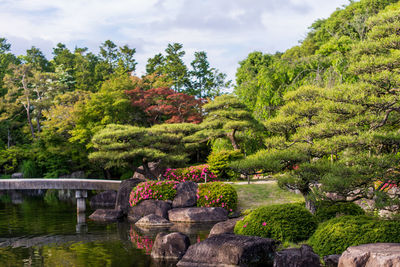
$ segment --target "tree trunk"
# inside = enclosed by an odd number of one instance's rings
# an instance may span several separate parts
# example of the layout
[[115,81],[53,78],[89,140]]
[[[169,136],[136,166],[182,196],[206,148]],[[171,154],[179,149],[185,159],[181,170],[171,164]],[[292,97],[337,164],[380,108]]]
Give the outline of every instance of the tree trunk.
[[40,116],[39,113],[36,117],[37,125],[37,132],[40,133],[41,131],[40,119],[39,116]]
[[7,148],[10,148],[11,144],[12,136],[11,138],[10,128],[8,127],[7,142]]
[[36,137],[34,131],[34,127],[33,127],[31,118],[30,113],[30,104],[29,93],[28,86],[25,79],[25,74],[23,74],[22,79],[22,84],[23,86],[26,99],[27,102],[24,105],[25,111],[26,109],[28,124],[29,124],[32,136],[35,140]]
[[143,165],[144,173],[143,173],[147,179],[156,180],[157,180],[157,178],[155,174],[151,171],[148,165],[148,162],[145,160],[143,160]]
[[305,201],[305,207],[313,214],[317,213],[316,212],[316,206],[314,201],[310,199],[307,195],[304,195]]
[[232,130],[232,132],[227,134],[227,136],[231,142],[232,145],[235,150],[239,150],[240,148],[235,138],[236,129]]
[[31,118],[30,113],[30,103],[27,103],[29,104],[25,107],[27,115],[27,120],[30,127],[31,134],[34,139],[36,138],[34,131],[34,129]]

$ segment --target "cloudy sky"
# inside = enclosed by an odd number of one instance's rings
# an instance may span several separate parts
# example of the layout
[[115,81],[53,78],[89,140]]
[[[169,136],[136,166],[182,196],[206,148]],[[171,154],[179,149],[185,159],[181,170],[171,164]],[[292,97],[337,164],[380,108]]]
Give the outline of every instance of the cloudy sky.
[[189,64],[195,51],[206,51],[211,65],[228,74],[229,78],[233,79],[239,61],[245,58],[251,51],[259,51],[270,53],[286,50],[305,37],[309,25],[318,18],[326,18],[337,8],[348,4],[349,0],[84,0],[0,0],[0,37],[5,37],[12,45],[12,51],[17,54],[22,54],[33,45],[40,48],[50,59],[52,48],[59,42],[65,43],[72,50],[75,46],[86,47],[97,54],[99,44],[109,39],[119,45],[127,44],[137,49],[136,58],[139,63],[137,72],[138,76],[143,73],[147,59],[164,50],[168,43],[178,42],[183,44],[186,52],[185,61]]

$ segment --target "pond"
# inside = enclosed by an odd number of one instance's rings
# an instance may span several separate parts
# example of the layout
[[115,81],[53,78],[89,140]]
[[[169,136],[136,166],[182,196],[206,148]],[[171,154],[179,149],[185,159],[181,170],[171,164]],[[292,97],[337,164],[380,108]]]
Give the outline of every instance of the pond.
[[[153,231],[138,228],[126,221],[114,223],[100,223],[88,220],[82,224],[77,224],[76,206],[73,198],[68,198],[61,201],[57,191],[39,194],[35,196],[23,194],[16,192],[7,193],[3,191],[0,195],[0,266],[7,266],[131,266],[174,266],[176,263],[160,263],[154,261],[149,257],[155,236],[159,230]],[[188,235],[192,244],[206,238],[212,225],[203,224],[199,225],[176,224],[169,229],[162,229],[169,232],[179,231]],[[86,218],[93,211],[89,209],[86,214]]]

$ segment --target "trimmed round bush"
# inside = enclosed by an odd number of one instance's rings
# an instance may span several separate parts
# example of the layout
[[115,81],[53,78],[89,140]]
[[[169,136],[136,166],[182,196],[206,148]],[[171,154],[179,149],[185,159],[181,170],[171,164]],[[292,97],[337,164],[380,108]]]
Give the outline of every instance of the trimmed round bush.
[[318,222],[323,222],[333,218],[345,215],[355,215],[353,216],[361,215],[365,215],[364,211],[361,207],[356,204],[352,202],[337,202],[325,201],[321,201],[317,203],[317,209],[315,215],[316,217]]
[[191,181],[198,183],[203,182],[205,182],[206,176],[208,182],[216,181],[217,179],[216,175],[212,172],[209,170],[209,166],[207,164],[203,164],[203,165],[192,166],[185,168],[172,169],[168,168],[163,175],[166,180],[173,180],[182,182]]
[[298,242],[303,240],[307,240],[313,233],[317,226],[315,218],[305,207],[299,204],[282,204],[278,205],[274,205],[261,207],[256,209],[236,223],[234,230],[235,234],[254,236],[258,236],[267,238],[271,238],[282,241]]
[[239,159],[243,157],[243,154],[238,150],[221,150],[223,151],[213,152],[208,156],[207,162],[209,166],[209,170],[215,174],[219,179],[228,179],[232,180],[237,179],[239,178],[239,174],[233,171],[229,166],[230,162]]
[[140,183],[135,187],[134,187],[130,194],[129,202],[131,206],[137,205],[140,201],[149,199],[166,200],[173,200],[176,195],[176,188],[179,183],[178,181],[148,181]]
[[229,184],[225,184],[220,182],[210,182],[212,183],[199,184],[197,194],[197,207],[221,207],[225,209],[229,212],[236,210],[237,206],[237,200],[238,198],[237,193],[233,186]]
[[340,254],[351,246],[357,246],[363,244],[382,242],[396,243],[400,241],[400,221],[391,221],[365,216],[341,216],[343,217],[334,218],[325,222],[320,224],[315,232],[308,241],[308,244],[312,246],[314,251],[318,254],[322,256],[334,254]]

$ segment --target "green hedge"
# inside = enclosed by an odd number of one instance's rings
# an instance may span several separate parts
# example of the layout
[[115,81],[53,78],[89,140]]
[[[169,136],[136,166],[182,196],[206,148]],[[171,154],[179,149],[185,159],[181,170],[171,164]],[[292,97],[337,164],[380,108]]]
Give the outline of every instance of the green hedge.
[[230,162],[239,159],[243,157],[243,154],[238,150],[221,150],[223,151],[213,152],[208,156],[207,163],[209,166],[209,170],[212,172],[221,180],[225,179],[232,180],[239,178],[239,174],[234,172],[229,166]]
[[345,215],[365,215],[364,211],[361,207],[356,204],[352,202],[337,202],[325,201],[321,201],[317,203],[317,209],[315,215],[317,219],[318,222],[323,222],[333,218]]
[[349,247],[370,243],[385,242],[396,243],[400,242],[400,221],[388,221],[366,216],[344,216],[332,219],[320,224],[315,232],[308,241],[308,244],[312,246],[314,251],[318,254],[322,256],[334,254],[340,254]]
[[238,198],[237,193],[233,186],[229,184],[225,184],[220,182],[210,182],[212,183],[199,184],[198,188],[197,197],[197,207],[223,207],[229,212],[235,211],[237,207],[237,202]]
[[258,236],[267,238],[271,238],[282,241],[299,242],[297,241],[307,240],[314,232],[317,226],[315,218],[303,205],[297,204],[282,204],[280,205],[274,205],[257,208],[235,225],[234,232],[237,234],[243,235]]

